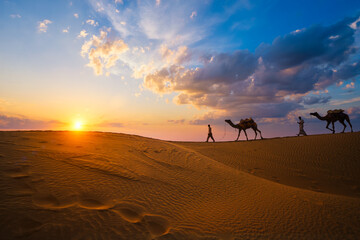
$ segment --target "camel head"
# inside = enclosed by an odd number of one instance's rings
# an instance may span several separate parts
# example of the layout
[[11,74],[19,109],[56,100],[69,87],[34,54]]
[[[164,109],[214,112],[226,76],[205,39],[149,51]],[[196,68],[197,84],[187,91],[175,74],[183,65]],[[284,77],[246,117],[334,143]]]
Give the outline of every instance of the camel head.
[[238,128],[238,124],[235,125],[231,120],[228,119],[224,121],[226,122],[231,126],[234,128]]
[[312,113],[309,114],[315,116],[319,115],[317,112],[314,112]]

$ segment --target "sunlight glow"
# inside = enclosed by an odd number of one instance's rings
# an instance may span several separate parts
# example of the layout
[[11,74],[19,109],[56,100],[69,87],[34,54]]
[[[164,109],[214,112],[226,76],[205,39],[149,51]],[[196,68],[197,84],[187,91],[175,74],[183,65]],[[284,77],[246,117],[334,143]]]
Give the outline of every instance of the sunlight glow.
[[79,121],[75,121],[73,126],[73,130],[75,131],[79,131],[83,129],[83,122],[78,120]]

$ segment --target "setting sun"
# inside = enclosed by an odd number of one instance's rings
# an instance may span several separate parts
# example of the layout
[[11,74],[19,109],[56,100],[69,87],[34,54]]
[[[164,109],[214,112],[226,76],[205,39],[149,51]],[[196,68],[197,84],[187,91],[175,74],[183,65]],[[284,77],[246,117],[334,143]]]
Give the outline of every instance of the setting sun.
[[78,131],[82,130],[83,126],[83,122],[81,121],[76,121],[73,126],[73,130]]

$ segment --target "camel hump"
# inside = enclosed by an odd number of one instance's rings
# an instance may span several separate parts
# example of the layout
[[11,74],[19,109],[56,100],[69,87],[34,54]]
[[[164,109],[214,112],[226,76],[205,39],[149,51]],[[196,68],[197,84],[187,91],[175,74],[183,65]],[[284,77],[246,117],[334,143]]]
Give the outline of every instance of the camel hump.
[[342,113],[345,111],[342,109],[335,109],[333,110],[328,110],[327,113],[329,114],[333,114],[336,113],[334,114]]
[[245,118],[247,119],[242,119],[240,120],[240,124],[251,123],[255,121],[251,118]]

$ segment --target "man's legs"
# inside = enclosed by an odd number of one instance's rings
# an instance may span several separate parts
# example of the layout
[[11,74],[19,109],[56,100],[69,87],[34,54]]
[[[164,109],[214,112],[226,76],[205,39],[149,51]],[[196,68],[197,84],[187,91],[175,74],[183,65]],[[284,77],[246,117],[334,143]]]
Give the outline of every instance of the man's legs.
[[306,132],[304,130],[300,130],[299,132],[300,133],[296,135],[298,136],[302,135],[307,136]]

